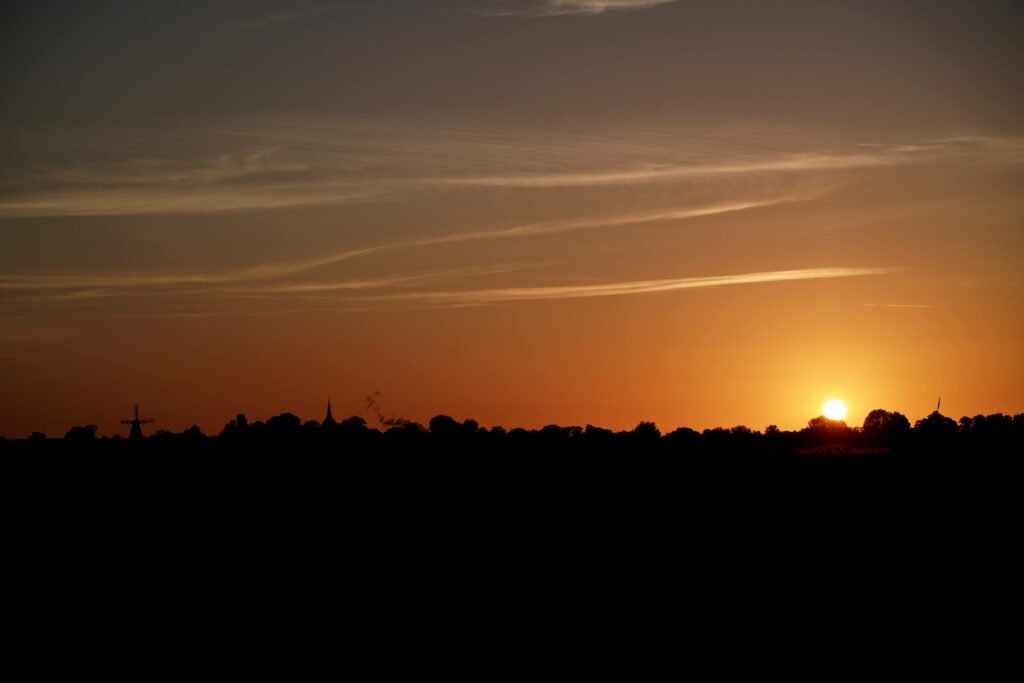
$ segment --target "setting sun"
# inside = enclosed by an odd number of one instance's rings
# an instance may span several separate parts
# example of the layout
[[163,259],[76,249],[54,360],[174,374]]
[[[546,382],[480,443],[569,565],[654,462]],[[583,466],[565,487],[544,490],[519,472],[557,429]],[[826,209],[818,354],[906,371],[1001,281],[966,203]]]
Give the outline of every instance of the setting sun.
[[823,405],[822,410],[825,417],[832,420],[842,420],[847,415],[847,406],[843,401],[836,399],[831,399]]

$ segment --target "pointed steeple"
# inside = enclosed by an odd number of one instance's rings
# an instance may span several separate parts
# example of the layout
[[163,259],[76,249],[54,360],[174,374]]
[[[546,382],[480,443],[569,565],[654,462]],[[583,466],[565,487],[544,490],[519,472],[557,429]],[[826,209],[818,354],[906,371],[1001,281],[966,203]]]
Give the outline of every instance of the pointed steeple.
[[328,398],[327,405],[327,410],[326,415],[324,419],[321,424],[322,427],[329,427],[334,426],[337,424],[335,420],[332,415],[330,398]]

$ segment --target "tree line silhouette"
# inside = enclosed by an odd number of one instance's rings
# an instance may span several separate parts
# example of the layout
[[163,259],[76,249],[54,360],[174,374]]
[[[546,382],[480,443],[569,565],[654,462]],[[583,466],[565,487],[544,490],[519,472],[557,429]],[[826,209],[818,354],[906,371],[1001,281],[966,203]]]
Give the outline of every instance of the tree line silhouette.
[[[157,450],[177,447],[259,451],[266,447],[325,448],[391,450],[471,449],[481,452],[550,449],[566,452],[606,451],[643,452],[732,451],[782,451],[800,455],[876,455],[883,452],[902,452],[922,447],[931,449],[1014,448],[1024,444],[1024,413],[1012,416],[999,413],[952,419],[936,411],[913,424],[900,412],[873,409],[858,428],[821,416],[811,419],[803,430],[785,431],[772,424],[761,432],[742,425],[729,428],[716,427],[699,431],[684,427],[663,434],[653,422],[641,422],[632,430],[616,432],[589,424],[582,426],[550,425],[533,430],[497,426],[487,429],[471,418],[461,422],[447,415],[437,415],[425,426],[411,421],[391,418],[380,422],[383,429],[374,428],[360,415],[337,421],[329,414],[323,422],[305,421],[289,411],[252,424],[242,415],[227,423],[216,436],[207,436],[196,424],[179,433],[159,429],[147,438],[98,437],[96,424],[76,426],[68,430],[59,444],[79,448],[115,448],[129,445]],[[60,448],[57,441],[35,431],[22,444]],[[0,443],[15,445],[18,440],[2,439]]]
[[1017,501],[1024,447],[1024,414],[963,417],[958,422],[936,411],[913,424],[901,413],[874,409],[859,427],[817,416],[800,430],[782,430],[773,425],[759,432],[744,426],[695,430],[683,427],[663,434],[653,422],[641,422],[632,430],[614,431],[594,426],[548,426],[538,429],[483,428],[474,420],[437,415],[426,425],[395,419],[379,430],[358,415],[341,420],[305,421],[290,412],[252,423],[240,414],[215,435],[206,435],[195,425],[177,434],[162,429],[145,438],[98,437],[96,425],[73,426],[62,439],[48,439],[38,432],[25,439],[0,439],[0,463],[34,473],[23,477],[73,500],[125,494],[176,498],[184,490],[216,502],[224,496],[256,496],[250,506],[327,504],[339,500],[356,510],[373,509],[383,516],[449,508],[452,520],[474,508],[507,515],[586,509],[648,520],[675,518],[681,509],[746,510],[976,510]]

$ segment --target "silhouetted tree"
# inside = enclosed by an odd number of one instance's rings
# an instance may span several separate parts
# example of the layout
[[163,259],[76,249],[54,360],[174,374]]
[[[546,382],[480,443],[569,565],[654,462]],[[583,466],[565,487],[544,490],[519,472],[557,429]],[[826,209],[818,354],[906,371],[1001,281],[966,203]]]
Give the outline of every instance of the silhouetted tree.
[[952,436],[956,434],[958,430],[957,423],[952,419],[942,415],[938,411],[934,411],[925,418],[917,421],[914,425],[914,432],[920,436],[930,439],[935,439]]
[[448,415],[436,415],[429,422],[429,429],[432,434],[442,437],[452,438],[459,436],[462,432],[462,425]]
[[833,420],[823,416],[818,416],[808,421],[807,427],[809,430],[820,431],[840,430],[848,428],[844,420]]
[[88,442],[96,439],[97,425],[90,424],[82,426],[73,426],[64,436],[65,440],[77,442]]
[[654,422],[646,422],[642,421],[634,428],[633,433],[642,437],[655,439],[660,437],[662,434]]
[[563,441],[567,436],[562,427],[556,424],[551,424],[541,427],[540,434],[546,441],[557,443]]
[[297,440],[301,433],[301,418],[291,413],[282,413],[268,419],[265,423],[258,421],[254,422],[250,427],[252,440],[268,440],[277,444]]
[[562,427],[563,431],[570,439],[574,439],[582,436],[583,432],[583,427],[576,425]]
[[680,427],[666,435],[665,439],[673,451],[693,450],[699,442],[700,438],[700,434],[691,428],[684,427]]
[[809,445],[820,447],[832,444],[848,444],[853,441],[854,433],[843,420],[832,420],[822,415],[809,420],[807,428],[801,433]]
[[205,436],[198,425],[192,425],[184,431],[182,435],[188,440],[194,441],[205,438]]
[[357,416],[353,416],[343,420],[339,425],[339,431],[344,434],[359,434],[368,430],[366,422],[364,418]]
[[228,439],[238,437],[241,431],[233,420],[227,423],[226,423],[219,433],[219,437]]
[[910,430],[909,420],[899,412],[891,412],[881,409],[874,409],[866,416],[861,430],[868,442],[876,445],[896,443],[903,439]]
[[610,430],[587,424],[584,429],[581,436],[581,442],[588,449],[595,452],[605,452],[612,447],[614,439],[614,433]]

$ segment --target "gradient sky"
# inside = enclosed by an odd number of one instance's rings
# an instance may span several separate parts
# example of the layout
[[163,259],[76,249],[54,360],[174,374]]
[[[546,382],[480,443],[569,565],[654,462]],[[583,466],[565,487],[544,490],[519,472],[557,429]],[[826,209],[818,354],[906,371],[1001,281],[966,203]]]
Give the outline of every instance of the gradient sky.
[[736,425],[800,427],[832,396],[846,400],[853,425],[879,406],[922,418],[941,393],[947,415],[1024,411],[1024,10],[1019,2],[879,0],[222,0],[214,2],[13,0],[0,9],[0,434],[20,438],[37,429],[58,437],[74,424],[96,423],[104,434],[118,433],[136,401],[159,427],[177,431],[195,422],[213,434],[239,411],[259,420],[284,411],[319,420],[328,394],[338,415],[361,414],[374,391],[384,413],[424,422],[439,412],[490,426],[597,425],[619,429],[652,419],[663,429]]

